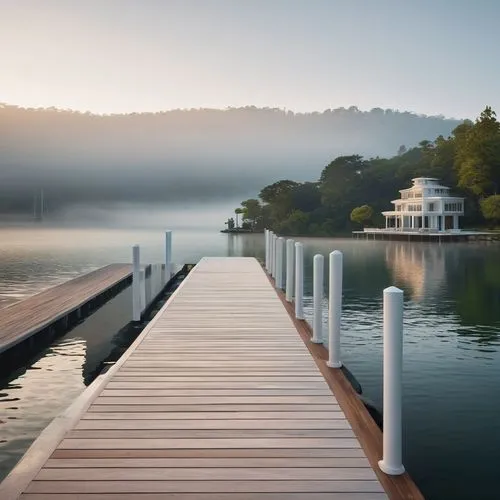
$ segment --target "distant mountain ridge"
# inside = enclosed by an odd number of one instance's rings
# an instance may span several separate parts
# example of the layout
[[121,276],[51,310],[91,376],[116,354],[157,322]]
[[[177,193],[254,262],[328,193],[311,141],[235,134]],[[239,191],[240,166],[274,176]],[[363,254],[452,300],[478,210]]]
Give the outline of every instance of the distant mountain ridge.
[[105,200],[112,201],[164,201],[191,198],[206,199],[251,194],[267,183],[280,179],[315,180],[322,168],[338,155],[357,153],[366,157],[394,156],[401,145],[414,146],[424,139],[432,140],[439,135],[447,136],[461,121],[440,116],[428,116],[377,108],[365,112],[353,107],[307,113],[296,113],[279,109],[248,106],[243,108],[175,110],[155,113],[101,115],[54,109],[27,109],[0,103],[0,190],[4,206],[14,210],[28,194],[42,187],[55,205]]

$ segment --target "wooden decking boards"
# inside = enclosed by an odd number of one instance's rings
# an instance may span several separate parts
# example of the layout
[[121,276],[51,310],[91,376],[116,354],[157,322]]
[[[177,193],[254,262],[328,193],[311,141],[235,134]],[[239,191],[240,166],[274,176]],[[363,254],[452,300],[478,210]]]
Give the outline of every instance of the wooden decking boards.
[[0,309],[0,353],[4,352],[74,311],[100,294],[116,285],[131,275],[132,267],[127,264],[111,264],[44,291],[29,298],[4,308]]
[[355,433],[288,313],[258,262],[251,258],[203,258],[167,303],[116,365],[92,384],[58,422],[52,423],[0,487],[0,497],[4,500],[20,497],[25,500],[67,499],[94,500],[142,499],[211,500],[380,500],[388,498]]

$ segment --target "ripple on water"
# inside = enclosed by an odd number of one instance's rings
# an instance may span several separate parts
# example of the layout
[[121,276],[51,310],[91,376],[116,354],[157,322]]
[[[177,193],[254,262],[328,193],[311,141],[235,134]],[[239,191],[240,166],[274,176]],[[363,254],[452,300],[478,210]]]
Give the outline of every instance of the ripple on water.
[[[2,418],[0,425],[0,438],[2,442],[0,449],[0,477],[6,474],[25,451],[30,442],[35,439],[43,428],[57,415],[66,408],[85,387],[83,381],[81,368],[86,350],[86,342],[81,339],[63,339],[48,350],[48,355],[41,358],[22,374],[5,385],[0,396],[0,414]],[[16,405],[11,404],[15,401]]]

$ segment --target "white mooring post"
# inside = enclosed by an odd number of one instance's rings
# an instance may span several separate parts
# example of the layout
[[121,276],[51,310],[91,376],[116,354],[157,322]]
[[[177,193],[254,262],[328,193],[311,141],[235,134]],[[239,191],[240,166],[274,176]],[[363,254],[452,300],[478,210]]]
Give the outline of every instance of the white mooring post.
[[340,344],[341,322],[342,300],[342,284],[343,262],[343,254],[339,251],[335,250],[329,254],[329,340],[328,344],[329,358],[326,366],[333,368],[339,368],[343,365],[340,359]]
[[268,250],[269,254],[269,274],[272,278],[273,270],[273,232],[269,230],[269,236],[268,238],[269,242],[269,246]]
[[320,254],[314,255],[313,264],[313,303],[314,307],[313,326],[313,336],[311,340],[314,343],[319,344],[323,343],[322,336],[322,311],[323,289],[323,283],[324,279],[323,275],[324,267],[324,257]]
[[286,301],[291,302],[293,298],[294,274],[294,240],[288,239],[286,243]]
[[277,237],[273,232],[272,235],[272,241],[271,245],[272,251],[272,263],[271,268],[272,266],[272,272],[271,274],[273,278],[275,278],[276,268],[276,249]]
[[383,339],[384,349],[383,372],[383,457],[379,464],[380,470],[389,475],[399,475],[404,473],[405,469],[402,463],[402,371],[403,349],[403,291],[395,287],[384,288],[383,297]]
[[265,268],[267,272],[268,270],[268,230],[266,229],[264,230],[265,248]]
[[303,305],[303,264],[304,260],[303,253],[303,244],[297,241],[295,244],[295,315],[297,319],[304,320]]
[[271,242],[272,232],[269,230],[267,230],[267,255],[266,253],[267,263],[266,268],[269,275],[271,272]]
[[266,257],[267,259],[267,263],[266,268],[269,275],[271,271],[271,238],[272,234],[270,230],[267,230],[267,252]]
[[140,301],[141,313],[144,312],[147,306],[146,299],[146,289],[145,284],[146,280],[145,269],[141,269],[140,272]]
[[167,283],[171,279],[172,259],[172,231],[168,230],[165,234],[165,256],[166,270],[165,274]]
[[277,251],[276,264],[276,280],[275,284],[276,288],[281,289],[283,288],[283,256],[284,242],[284,238],[280,237],[277,240],[276,253]]
[[133,278],[132,289],[133,313],[132,317],[133,321],[137,322],[141,320],[141,308],[140,267],[140,248],[138,244],[133,247]]

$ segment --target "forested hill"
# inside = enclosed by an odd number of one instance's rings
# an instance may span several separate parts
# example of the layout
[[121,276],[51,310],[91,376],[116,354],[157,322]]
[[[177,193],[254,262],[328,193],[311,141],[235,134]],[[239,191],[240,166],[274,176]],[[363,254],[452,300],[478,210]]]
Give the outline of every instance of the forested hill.
[[8,105],[0,105],[0,191],[1,209],[16,209],[26,201],[31,204],[32,191],[43,187],[52,205],[95,200],[161,200],[222,198],[249,195],[263,185],[285,177],[302,181],[315,179],[319,168],[339,155],[356,152],[366,157],[393,156],[403,144],[408,150],[424,138],[434,139],[438,135],[448,136],[459,121],[380,109],[363,112],[354,107],[302,114],[276,109],[248,107],[223,110],[202,109],[104,116],[53,109],[25,109]]
[[402,148],[399,153],[391,158],[365,158],[356,154],[339,156],[323,168],[316,182],[298,182],[289,178],[272,183],[260,190],[259,199],[246,199],[236,211],[243,214],[244,227],[259,229],[266,227],[284,235],[331,235],[360,228],[364,225],[379,226],[384,222],[380,212],[392,208],[390,201],[399,197],[398,190],[411,186],[411,179],[415,177],[431,177],[440,179],[444,185],[452,187],[455,193],[465,197],[465,227],[490,226],[500,225],[500,126],[495,112],[487,106],[475,122],[465,121],[456,127],[448,137],[439,136],[432,141],[422,140],[419,145],[406,151]]

